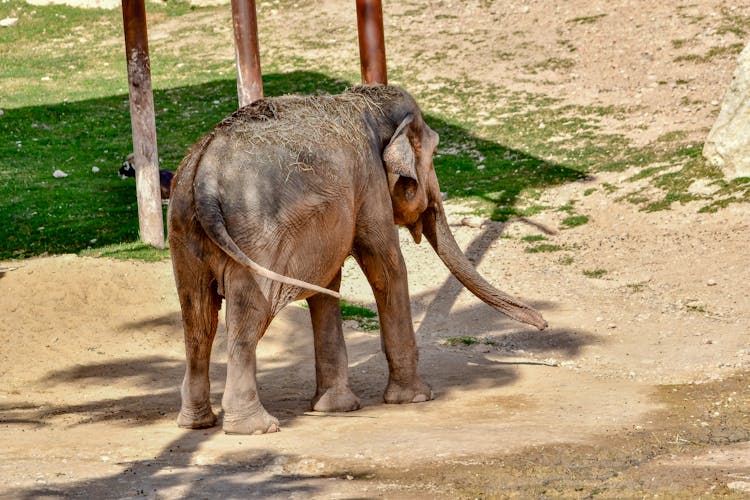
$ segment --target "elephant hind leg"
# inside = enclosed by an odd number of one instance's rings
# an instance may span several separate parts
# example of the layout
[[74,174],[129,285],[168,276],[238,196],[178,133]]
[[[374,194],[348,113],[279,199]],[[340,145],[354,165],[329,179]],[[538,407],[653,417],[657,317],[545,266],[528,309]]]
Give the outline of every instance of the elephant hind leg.
[[[341,412],[352,411],[360,408],[360,401],[352,391],[349,384],[348,373],[348,359],[343,334],[339,300],[327,295],[317,294],[307,299],[310,311],[314,335],[314,343],[316,363],[316,394],[312,401],[312,410],[326,412]],[[341,271],[327,287],[338,292],[341,279]]]
[[224,411],[223,428],[226,434],[261,434],[279,431],[279,421],[265,410],[259,398],[256,377],[256,347],[273,317],[273,306],[263,294],[254,277],[249,271],[233,264],[225,273],[226,313],[228,336],[227,378],[222,403]]
[[175,245],[172,250],[174,272],[182,313],[186,354],[186,369],[181,389],[182,403],[177,422],[180,427],[196,429],[215,426],[217,418],[211,407],[209,374],[210,354],[218,323],[218,312],[221,306],[221,298],[217,292],[216,283],[209,269],[185,249]]

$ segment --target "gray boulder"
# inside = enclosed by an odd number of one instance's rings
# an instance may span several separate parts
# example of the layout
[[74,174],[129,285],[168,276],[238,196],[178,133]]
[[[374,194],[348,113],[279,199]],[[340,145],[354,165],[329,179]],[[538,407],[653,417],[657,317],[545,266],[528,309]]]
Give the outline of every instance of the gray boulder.
[[737,58],[737,66],[730,86],[723,99],[719,115],[706,140],[703,150],[703,154],[710,164],[719,167],[729,180],[740,177],[750,177],[750,44],[748,44]]

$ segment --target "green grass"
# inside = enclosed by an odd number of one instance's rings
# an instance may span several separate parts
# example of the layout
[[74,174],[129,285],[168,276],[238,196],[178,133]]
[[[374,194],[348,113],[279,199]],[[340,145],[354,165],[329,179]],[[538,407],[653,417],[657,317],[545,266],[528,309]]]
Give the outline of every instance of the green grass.
[[[340,304],[340,309],[342,320],[351,320],[357,322],[359,327],[365,331],[374,331],[379,330],[380,326],[378,321],[378,317],[377,313],[365,307],[349,303],[341,299]],[[295,304],[305,309],[308,309],[308,304],[304,301],[300,301]]]
[[361,328],[366,331],[372,331],[379,330],[380,327],[377,318],[377,313],[367,308],[341,301],[340,306],[342,318],[344,320],[355,320]]
[[591,270],[583,270],[583,274],[587,277],[596,279],[600,279],[604,277],[607,273],[607,270],[603,269],[595,269]]
[[579,17],[568,20],[565,22],[572,24],[592,24],[603,18],[607,16],[607,14],[601,14],[589,16]]
[[520,241],[529,242],[535,242],[544,241],[548,239],[544,236],[542,235],[526,235],[528,236],[523,236]]
[[704,54],[692,54],[682,55],[675,58],[673,62],[683,62],[708,63],[716,57],[727,56],[736,56],[741,52],[745,45],[741,43],[736,43],[725,46],[718,46],[712,47]]
[[571,228],[580,226],[586,224],[589,220],[588,216],[582,215],[572,215],[565,218],[561,223],[563,227],[567,228]]
[[566,255],[557,260],[560,265],[572,265],[575,261],[574,257],[571,255]]
[[641,292],[646,289],[646,282],[640,282],[638,283],[631,283],[626,285],[627,288],[633,293],[637,293]]
[[126,260],[139,260],[149,262],[158,262],[170,259],[169,249],[158,249],[141,242],[132,242],[112,245],[91,249],[81,251],[79,255],[93,257],[102,257]]
[[[111,253],[110,246],[137,241],[138,235],[134,180],[120,180],[115,173],[132,147],[120,10],[77,9],[64,6],[34,7],[18,0],[0,3],[0,17],[19,17],[17,26],[0,29],[0,218],[0,259],[23,258],[46,253],[65,253],[100,247]],[[669,209],[672,204],[699,200],[703,211],[714,211],[730,204],[750,202],[750,182],[746,179],[727,182],[700,157],[701,144],[689,143],[684,133],[673,133],[646,147],[634,146],[624,135],[603,133],[597,124],[602,117],[620,118],[639,110],[621,107],[565,105],[544,95],[510,91],[501,83],[482,83],[467,77],[431,79],[429,87],[421,84],[417,66],[388,68],[392,81],[414,91],[425,112],[426,120],[442,137],[435,165],[442,189],[449,198],[470,206],[475,213],[500,221],[557,209],[539,203],[540,194],[550,187],[586,178],[593,173],[642,167],[641,176],[664,193],[658,197],[628,197],[646,211]],[[159,153],[162,168],[174,169],[192,143],[237,106],[232,50],[212,50],[214,44],[226,42],[212,26],[197,21],[218,13],[228,17],[225,6],[196,8],[180,1],[148,5],[150,27],[167,20],[185,19],[181,28],[150,44]],[[312,66],[302,46],[291,55],[277,48],[264,67],[264,94],[338,92],[358,80],[357,67],[341,68],[315,63],[316,72],[300,70]],[[694,179],[714,179],[720,188],[710,199],[692,195],[687,191]],[[732,33],[747,32],[747,20],[722,11],[722,29]],[[548,59],[538,69],[565,69],[573,61]],[[530,252],[559,250],[550,244],[527,248]],[[589,24],[603,16],[568,20],[572,24]],[[62,180],[51,177],[55,168],[70,174]],[[604,183],[603,192],[610,193],[620,188]],[[679,166],[669,173],[656,165]],[[731,44],[723,49],[727,54],[740,48]],[[423,54],[438,60],[446,54]],[[724,55],[714,50],[709,57]],[[174,40],[186,41],[177,48]]]
[[544,253],[555,252],[563,250],[563,247],[559,245],[549,244],[543,243],[538,245],[526,248],[524,252],[531,253]]

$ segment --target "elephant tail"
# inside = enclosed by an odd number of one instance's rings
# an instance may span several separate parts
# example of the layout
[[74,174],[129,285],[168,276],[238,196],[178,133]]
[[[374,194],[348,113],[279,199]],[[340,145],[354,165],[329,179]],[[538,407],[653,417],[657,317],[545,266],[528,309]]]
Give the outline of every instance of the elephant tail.
[[210,239],[223,251],[238,263],[253,272],[266,278],[289,285],[340,298],[340,294],[338,292],[293,278],[279,274],[259,264],[246,255],[228,233],[215,186],[216,181],[214,176],[201,175],[197,174],[194,181],[194,199],[197,217],[202,227]]

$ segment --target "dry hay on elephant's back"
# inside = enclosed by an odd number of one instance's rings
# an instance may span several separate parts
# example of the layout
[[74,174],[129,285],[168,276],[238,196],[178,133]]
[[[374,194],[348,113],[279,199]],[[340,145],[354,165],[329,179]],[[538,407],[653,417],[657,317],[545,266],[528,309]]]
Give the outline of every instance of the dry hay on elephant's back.
[[[254,161],[270,161],[290,169],[305,170],[314,169],[316,152],[322,149],[335,150],[345,146],[362,161],[364,153],[369,150],[364,120],[368,111],[378,122],[386,117],[380,102],[402,95],[397,89],[384,86],[361,86],[352,88],[339,95],[290,95],[261,99],[241,108],[220,123],[216,130],[224,130],[241,140],[244,152],[253,157]],[[279,155],[279,149],[284,151],[285,155]]]

